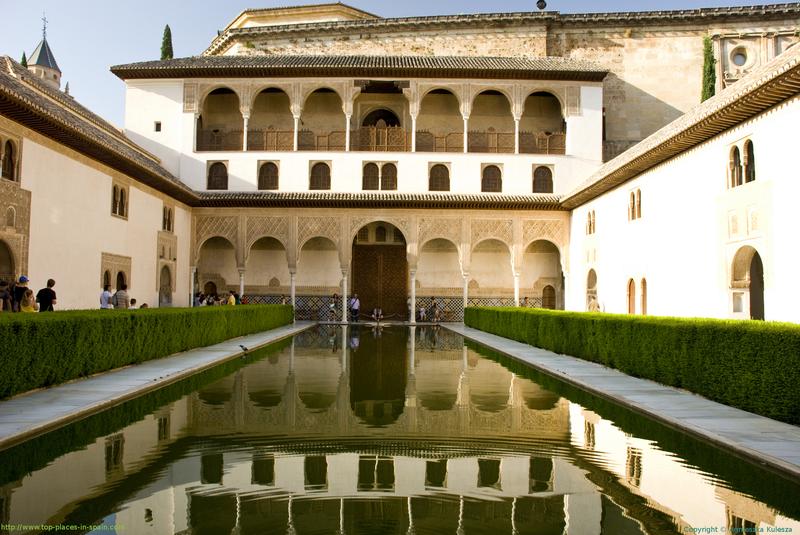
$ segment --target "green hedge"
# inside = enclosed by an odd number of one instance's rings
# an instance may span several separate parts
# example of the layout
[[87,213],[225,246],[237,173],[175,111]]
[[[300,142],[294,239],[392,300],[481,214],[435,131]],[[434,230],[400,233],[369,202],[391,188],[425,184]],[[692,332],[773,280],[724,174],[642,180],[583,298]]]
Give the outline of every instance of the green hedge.
[[465,312],[465,323],[469,326],[555,352],[570,355],[618,369],[624,373],[688,390],[724,404],[793,424],[800,424],[800,398],[797,394],[797,386],[800,382],[800,326],[785,323],[684,318],[656,317],[511,308],[468,308]]
[[271,305],[252,305],[231,307],[211,307],[134,310],[100,310],[29,314],[0,313],[0,370],[0,398],[136,363],[158,358],[189,349],[215,344],[231,338],[263,331],[291,323],[293,314],[291,306]]

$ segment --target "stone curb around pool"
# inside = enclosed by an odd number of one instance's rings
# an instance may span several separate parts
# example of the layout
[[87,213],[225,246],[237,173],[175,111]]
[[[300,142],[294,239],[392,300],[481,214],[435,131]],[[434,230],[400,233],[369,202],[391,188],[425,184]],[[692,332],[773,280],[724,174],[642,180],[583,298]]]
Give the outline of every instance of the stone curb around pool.
[[[477,342],[550,376],[602,398],[606,399],[661,423],[667,426],[695,437],[791,479],[800,482],[800,428],[712,401],[690,392],[651,381],[630,376],[611,368],[575,357],[559,354],[469,327],[463,324],[449,324],[444,327],[471,340]],[[607,378],[623,379],[632,386],[640,386],[639,393],[643,390],[680,397],[705,410],[729,413],[715,418],[718,424],[726,421],[735,428],[740,425],[744,427],[753,422],[758,423],[762,433],[768,433],[771,440],[764,439],[761,443],[778,442],[792,451],[791,460],[745,444],[741,441],[744,430],[731,429],[728,437],[724,432],[710,431],[676,416],[669,415],[667,407],[648,407],[626,396],[610,392],[588,380],[579,378],[571,374],[576,370],[564,371],[541,361],[541,357],[551,358],[556,357],[573,368],[580,368],[589,374],[603,375]]]
[[230,339],[215,345],[192,349],[187,351],[75,380],[52,387],[22,394],[0,402],[0,451],[4,450],[63,426],[69,424],[224,363],[286,338],[293,336],[315,326],[317,322],[297,322],[274,329]]

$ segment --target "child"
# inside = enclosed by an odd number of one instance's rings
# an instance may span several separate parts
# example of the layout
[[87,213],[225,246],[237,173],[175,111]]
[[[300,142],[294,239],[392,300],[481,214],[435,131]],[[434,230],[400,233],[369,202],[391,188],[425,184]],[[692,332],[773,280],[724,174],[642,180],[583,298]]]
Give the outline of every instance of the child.
[[35,301],[34,295],[32,289],[27,289],[24,293],[20,302],[20,312],[25,312],[30,313],[38,311],[38,305]]

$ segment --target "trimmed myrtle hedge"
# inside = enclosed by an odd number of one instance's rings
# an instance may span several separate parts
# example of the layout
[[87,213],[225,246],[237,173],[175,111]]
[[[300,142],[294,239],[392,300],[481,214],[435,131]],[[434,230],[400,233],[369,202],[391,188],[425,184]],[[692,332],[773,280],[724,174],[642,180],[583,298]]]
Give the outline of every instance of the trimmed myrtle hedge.
[[562,354],[566,354],[612,367],[632,376],[645,378],[691,391],[718,402],[789,423],[800,424],[800,397],[797,393],[800,382],[800,329],[797,325],[771,322],[656,317],[511,308],[467,308],[464,321],[468,326]]
[[251,305],[231,307],[209,307],[137,310],[100,310],[29,314],[0,314],[0,370],[0,398],[124,366],[162,357],[189,349],[215,344],[235,337],[267,330],[291,323],[293,319],[292,307],[283,305]]

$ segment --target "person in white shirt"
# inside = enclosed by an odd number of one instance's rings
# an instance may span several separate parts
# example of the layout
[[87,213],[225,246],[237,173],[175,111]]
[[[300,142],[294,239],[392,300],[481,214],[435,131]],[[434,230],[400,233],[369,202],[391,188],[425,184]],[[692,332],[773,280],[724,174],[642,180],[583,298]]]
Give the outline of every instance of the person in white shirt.
[[112,309],[114,308],[111,302],[112,295],[110,291],[110,285],[106,284],[104,287],[103,291],[100,296],[100,309]]

